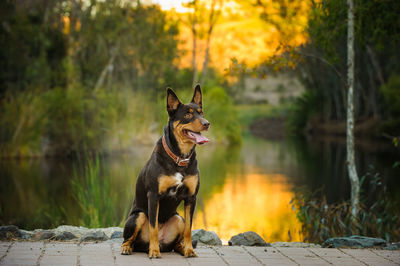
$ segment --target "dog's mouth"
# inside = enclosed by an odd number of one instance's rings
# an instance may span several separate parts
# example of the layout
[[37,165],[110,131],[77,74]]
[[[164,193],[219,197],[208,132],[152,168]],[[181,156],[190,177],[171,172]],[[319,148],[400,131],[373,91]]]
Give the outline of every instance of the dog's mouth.
[[184,129],[186,130],[183,130],[183,134],[188,138],[197,144],[199,144],[201,145],[205,143],[209,142],[209,139],[204,136],[199,132],[195,132],[188,130]]

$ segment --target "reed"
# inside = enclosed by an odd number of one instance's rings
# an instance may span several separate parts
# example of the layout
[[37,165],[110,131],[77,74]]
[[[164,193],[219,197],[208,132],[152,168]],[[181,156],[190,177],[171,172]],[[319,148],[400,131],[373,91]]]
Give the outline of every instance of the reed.
[[79,225],[85,226],[90,228],[94,228],[114,226],[121,226],[124,220],[124,213],[118,212],[116,206],[118,206],[118,193],[113,192],[110,182],[110,178],[107,174],[102,166],[102,161],[100,156],[95,156],[95,158],[89,159],[83,164],[83,168],[76,167],[74,170],[74,175],[71,181],[71,185],[74,197],[79,205],[81,210]]
[[327,203],[323,188],[311,193],[303,188],[297,191],[291,202],[297,210],[297,216],[302,224],[302,232],[304,236],[304,240],[310,242],[322,242],[331,237],[337,237],[355,235],[359,235],[384,238],[388,241],[400,241],[400,218],[396,211],[396,207],[389,198],[386,185],[379,173],[368,172],[362,179],[362,182],[369,181],[368,191],[362,189],[360,195],[360,203],[358,207],[358,215],[356,219],[352,219],[350,199],[339,203]]

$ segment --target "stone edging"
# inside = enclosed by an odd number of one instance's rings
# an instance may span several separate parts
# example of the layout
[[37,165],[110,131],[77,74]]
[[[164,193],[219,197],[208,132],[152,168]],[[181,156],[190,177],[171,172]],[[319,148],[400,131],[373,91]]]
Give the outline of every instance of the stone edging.
[[[16,226],[10,225],[8,226],[0,226],[0,240],[45,241],[70,241],[74,242],[107,241],[120,241],[123,236],[123,228],[119,227],[97,228],[92,229],[80,226],[75,226],[63,225],[53,229],[37,229],[30,231],[20,229]],[[233,236],[229,241],[229,245],[238,246],[266,246],[279,247],[302,248],[310,248],[331,247],[338,248],[342,247],[353,248],[374,248],[394,250],[400,249],[400,243],[389,243],[382,239],[359,236],[343,237],[331,238],[327,240],[321,245],[312,243],[296,242],[280,242],[268,243],[254,232],[250,231]],[[192,231],[192,240],[197,240],[200,245],[218,246],[223,244],[215,232],[199,229]]]

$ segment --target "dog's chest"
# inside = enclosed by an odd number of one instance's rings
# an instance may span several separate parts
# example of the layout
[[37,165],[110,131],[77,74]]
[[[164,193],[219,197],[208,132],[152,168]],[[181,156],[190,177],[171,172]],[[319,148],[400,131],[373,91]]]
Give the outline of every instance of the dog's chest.
[[158,186],[159,194],[165,196],[170,196],[174,197],[179,196],[183,196],[187,194],[192,195],[195,193],[198,183],[198,175],[184,175],[178,172],[172,175],[161,175],[158,179]]
[[177,192],[178,192],[179,188],[181,188],[183,184],[183,175],[180,173],[175,173],[175,175],[173,175],[173,180],[174,178],[175,182],[169,189],[168,196],[176,196]]

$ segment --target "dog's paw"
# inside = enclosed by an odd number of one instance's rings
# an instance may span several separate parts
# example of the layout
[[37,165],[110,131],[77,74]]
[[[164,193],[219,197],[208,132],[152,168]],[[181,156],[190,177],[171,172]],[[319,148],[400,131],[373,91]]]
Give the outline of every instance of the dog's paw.
[[150,259],[155,258],[161,258],[161,255],[159,247],[158,249],[154,248],[156,249],[150,249],[149,252],[149,257]]
[[128,255],[132,254],[132,249],[130,245],[131,244],[124,243],[123,245],[122,243],[121,250],[121,255]]
[[183,243],[179,242],[181,243],[177,243],[174,248],[174,251],[178,253],[183,256],[184,256],[184,248]]
[[185,247],[184,250],[184,257],[197,257],[197,255],[194,250],[193,247]]

